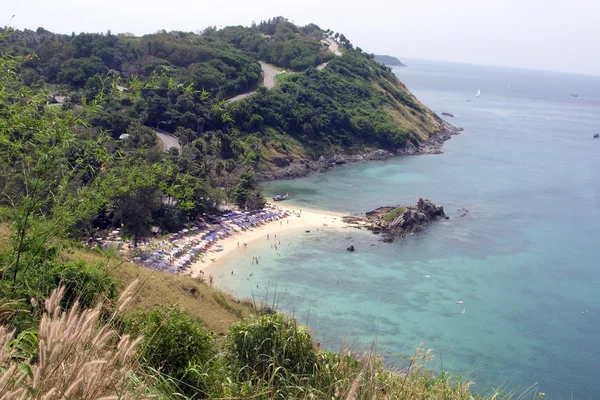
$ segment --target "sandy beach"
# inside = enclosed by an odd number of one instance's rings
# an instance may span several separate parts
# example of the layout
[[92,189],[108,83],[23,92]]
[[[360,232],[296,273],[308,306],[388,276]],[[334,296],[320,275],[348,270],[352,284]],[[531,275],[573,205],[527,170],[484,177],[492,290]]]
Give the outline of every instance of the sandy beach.
[[251,248],[256,241],[261,240],[267,240],[267,234],[275,242],[276,236],[288,231],[298,230],[321,229],[338,229],[347,227],[349,225],[341,221],[344,214],[325,211],[305,209],[301,210],[297,209],[289,217],[266,223],[250,230],[236,232],[225,238],[222,239],[217,242],[223,246],[223,251],[209,251],[204,257],[191,265],[191,273],[193,277],[203,274],[206,277],[216,270],[226,266],[226,256],[230,255],[236,252],[241,252]]

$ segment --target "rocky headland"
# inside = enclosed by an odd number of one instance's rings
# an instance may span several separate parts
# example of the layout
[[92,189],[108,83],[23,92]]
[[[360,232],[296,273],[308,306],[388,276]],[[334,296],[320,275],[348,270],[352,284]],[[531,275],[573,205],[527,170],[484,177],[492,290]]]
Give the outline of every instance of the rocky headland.
[[431,223],[440,219],[448,219],[444,212],[443,207],[438,205],[427,199],[420,198],[414,206],[391,206],[381,207],[366,213],[364,217],[360,216],[345,216],[342,221],[360,228],[364,227],[376,234],[382,234],[384,242],[392,242],[393,240],[401,238],[424,229]]
[[257,178],[262,181],[280,179],[291,179],[305,176],[313,172],[326,172],[331,168],[349,163],[385,160],[395,157],[408,155],[441,154],[441,149],[445,141],[449,140],[453,136],[459,134],[463,129],[454,126],[444,121],[441,121],[442,128],[438,131],[431,133],[428,139],[421,142],[417,146],[410,142],[404,147],[395,151],[383,150],[384,149],[370,150],[356,154],[336,154],[325,156],[321,156],[316,160],[292,160],[282,159],[278,164],[278,168],[271,170],[264,170],[257,173]]

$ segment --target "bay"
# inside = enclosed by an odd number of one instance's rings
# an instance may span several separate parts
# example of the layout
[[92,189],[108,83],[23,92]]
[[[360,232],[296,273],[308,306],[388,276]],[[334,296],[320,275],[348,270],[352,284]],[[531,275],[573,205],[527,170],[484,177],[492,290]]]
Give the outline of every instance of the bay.
[[[600,77],[414,60],[405,60],[409,67],[393,70],[421,101],[439,114],[446,111],[457,116],[448,120],[465,131],[444,144],[443,154],[399,158],[386,161],[350,165],[300,179],[265,183],[266,194],[292,193],[292,209],[313,208],[358,214],[383,205],[412,204],[421,196],[442,205],[451,219],[436,223],[423,232],[391,244],[380,243],[377,236],[359,230],[298,232],[283,235],[278,252],[270,248],[268,242],[257,244],[244,257],[229,259],[233,268],[253,268],[251,273],[229,276],[225,270],[215,277],[217,283],[240,296],[267,300],[307,325],[324,348],[335,351],[347,343],[354,349],[368,349],[373,343],[391,365],[400,362],[396,355],[409,356],[421,342],[435,354],[430,368],[447,370],[476,381],[475,390],[484,391],[500,386],[521,391],[534,384],[551,399],[600,398],[596,383],[600,377],[600,290],[600,140],[591,137],[600,130]],[[260,268],[247,265],[253,255],[261,256]],[[354,254],[344,250],[351,243],[358,249]]]

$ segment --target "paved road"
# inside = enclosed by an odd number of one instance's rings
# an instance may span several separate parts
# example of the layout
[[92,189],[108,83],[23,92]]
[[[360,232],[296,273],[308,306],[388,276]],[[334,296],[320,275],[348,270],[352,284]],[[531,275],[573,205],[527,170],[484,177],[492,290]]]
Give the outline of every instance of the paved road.
[[[275,68],[263,62],[259,62],[263,71],[263,85],[268,89],[273,89],[276,85],[276,75],[280,74],[281,72]],[[163,143],[165,151],[171,148],[177,148],[181,153],[181,147],[178,138],[160,129],[156,129],[157,136]],[[238,101],[253,95],[256,91],[252,91],[235,96],[225,101],[229,103]]]
[[339,50],[339,45],[334,39],[330,38],[326,38],[321,40],[322,43],[327,43],[329,47],[329,50],[333,52],[336,56],[340,56],[342,55],[340,51]]
[[276,75],[280,74],[281,72],[275,68],[263,62],[260,62],[261,67],[263,71],[264,79],[264,85],[267,89],[271,89],[275,87],[276,85],[276,78],[275,80]]
[[160,129],[158,129],[157,132],[157,136],[163,143],[163,144],[165,151],[171,148],[176,148],[180,151],[181,151],[181,147],[180,147],[178,138],[172,135],[167,132]]
[[[339,50],[339,45],[335,40],[330,38],[325,38],[327,39],[322,39],[321,42],[324,43],[328,44],[329,48],[329,50],[335,54],[336,56],[340,56],[342,55],[340,51]],[[319,64],[316,68],[316,69],[320,71],[326,67],[328,63],[327,62]]]
[[[276,85],[276,78],[275,80],[276,75],[280,74],[281,72],[275,68],[263,62],[260,62],[261,67],[263,72],[263,85],[268,89],[273,89]],[[253,95],[256,91],[252,91],[245,93],[241,94],[226,100],[229,103],[235,102],[243,99]]]

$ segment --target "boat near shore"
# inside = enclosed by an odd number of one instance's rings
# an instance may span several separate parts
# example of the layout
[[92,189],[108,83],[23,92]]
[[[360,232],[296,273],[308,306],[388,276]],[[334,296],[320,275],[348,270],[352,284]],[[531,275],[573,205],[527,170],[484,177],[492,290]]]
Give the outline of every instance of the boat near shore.
[[284,194],[286,195],[282,195],[278,194],[273,197],[273,201],[282,201],[288,199],[289,195],[289,193]]

